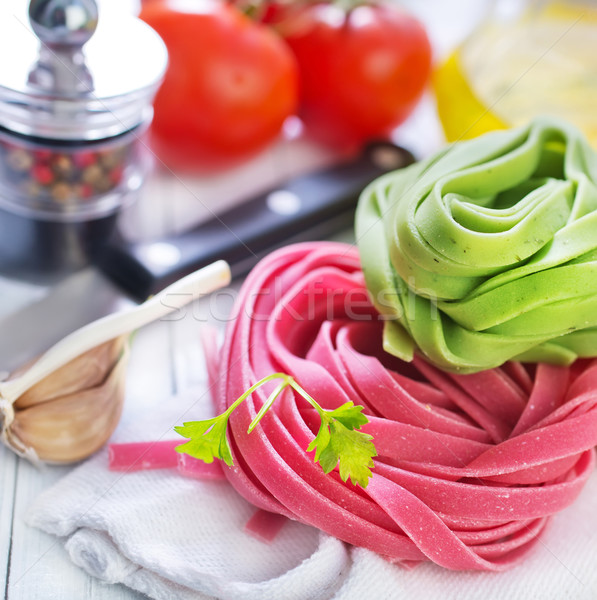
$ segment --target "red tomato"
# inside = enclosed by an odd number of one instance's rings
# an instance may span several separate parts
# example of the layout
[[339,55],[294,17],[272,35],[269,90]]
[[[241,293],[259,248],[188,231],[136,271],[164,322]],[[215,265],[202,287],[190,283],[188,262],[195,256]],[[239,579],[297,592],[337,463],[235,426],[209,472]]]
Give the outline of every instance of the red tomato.
[[423,26],[414,18],[395,6],[383,5],[360,5],[348,11],[332,4],[315,4],[305,8],[278,25],[298,60],[301,85],[300,96],[301,115],[311,133],[321,140],[338,144],[357,143],[372,137],[384,135],[401,122],[410,114],[422,94],[431,71],[431,47]]
[[230,5],[212,0],[188,1],[167,0],[150,2],[144,6],[140,16],[161,35],[169,51],[169,68],[154,103],[155,113],[151,131],[153,145],[159,156],[167,165],[177,168],[204,168],[227,166],[262,148],[277,135],[284,120],[295,111],[297,98],[297,69],[292,53],[276,33],[265,26],[254,22]]

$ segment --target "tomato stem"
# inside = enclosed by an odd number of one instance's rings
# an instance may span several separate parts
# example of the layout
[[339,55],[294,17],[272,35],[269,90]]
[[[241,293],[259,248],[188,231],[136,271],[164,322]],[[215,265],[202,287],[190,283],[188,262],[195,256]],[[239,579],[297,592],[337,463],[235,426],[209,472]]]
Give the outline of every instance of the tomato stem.
[[331,3],[340,8],[348,15],[356,8],[360,6],[367,6],[375,5],[379,3],[375,0],[333,0]]
[[260,22],[266,10],[267,5],[272,2],[269,0],[228,0],[228,4],[232,5],[246,16],[254,21]]

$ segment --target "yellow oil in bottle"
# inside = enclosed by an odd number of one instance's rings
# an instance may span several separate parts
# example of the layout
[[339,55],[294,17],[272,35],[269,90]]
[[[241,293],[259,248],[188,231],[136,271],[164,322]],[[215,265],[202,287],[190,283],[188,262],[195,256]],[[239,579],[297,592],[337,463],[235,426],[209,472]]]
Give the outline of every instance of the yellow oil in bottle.
[[490,18],[436,69],[433,82],[439,114],[447,139],[452,141],[474,137],[487,131],[525,124],[534,116],[546,114],[562,118],[577,125],[597,148],[597,2],[556,2],[536,1],[530,3],[513,18]]

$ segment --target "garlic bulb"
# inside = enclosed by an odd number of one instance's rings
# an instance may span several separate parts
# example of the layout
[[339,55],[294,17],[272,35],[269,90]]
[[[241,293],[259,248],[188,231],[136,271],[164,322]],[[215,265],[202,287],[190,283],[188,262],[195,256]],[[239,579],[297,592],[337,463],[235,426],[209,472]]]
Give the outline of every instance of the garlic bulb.
[[[85,458],[100,448],[109,438],[119,421],[123,405],[126,369],[129,351],[127,336],[121,336],[86,352],[61,367],[24,392],[12,405],[0,404],[0,413],[2,417],[2,437],[4,442],[19,455],[51,463],[69,463]],[[17,377],[23,369],[12,376]]]
[[230,267],[223,261],[217,261],[179,280],[141,304],[106,316],[90,323],[71,333],[57,343],[34,362],[23,366],[8,379],[0,382],[0,440],[20,455],[34,461],[65,463],[81,460],[99,449],[108,439],[118,423],[123,405],[125,372],[128,356],[128,333],[185,306],[190,302],[230,283]]

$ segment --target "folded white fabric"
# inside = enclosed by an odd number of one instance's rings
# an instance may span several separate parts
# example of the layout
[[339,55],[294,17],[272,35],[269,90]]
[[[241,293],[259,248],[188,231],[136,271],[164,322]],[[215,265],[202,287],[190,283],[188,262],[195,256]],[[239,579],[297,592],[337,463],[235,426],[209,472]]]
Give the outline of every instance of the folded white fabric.
[[[224,481],[196,481],[167,470],[117,474],[107,469],[107,451],[103,451],[76,469],[37,499],[28,514],[28,523],[63,539],[72,561],[96,578],[113,583],[120,582],[155,599],[296,600],[341,600],[421,598],[428,600],[495,598],[523,599],[527,598],[593,600],[597,595],[597,476],[593,476],[575,505],[553,519],[539,545],[521,566],[502,574],[450,572],[428,564],[409,570],[390,564],[369,551],[350,547],[310,527],[294,522],[287,522],[273,542],[267,544],[246,533],[244,526],[255,510]],[[163,414],[146,414],[143,420],[120,427],[116,436],[118,442],[155,438],[180,420],[181,408],[189,403],[178,398],[166,404]]]

